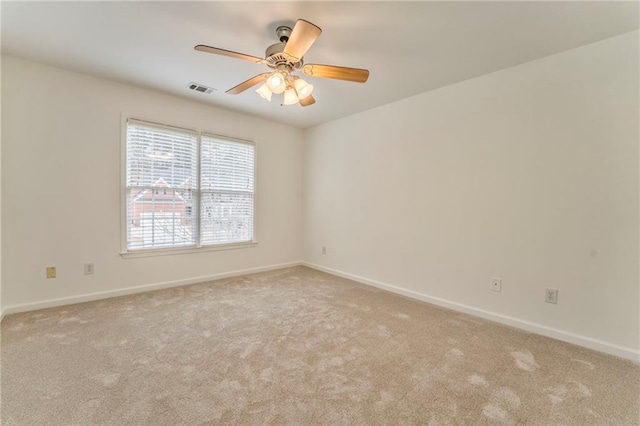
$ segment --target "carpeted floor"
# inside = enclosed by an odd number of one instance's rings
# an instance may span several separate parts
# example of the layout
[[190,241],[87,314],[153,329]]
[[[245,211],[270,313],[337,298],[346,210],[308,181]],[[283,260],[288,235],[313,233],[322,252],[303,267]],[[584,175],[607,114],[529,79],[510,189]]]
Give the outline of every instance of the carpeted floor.
[[2,424],[112,425],[225,424],[440,424],[631,425],[640,423],[640,366],[613,357],[429,305],[299,266],[284,270],[10,316],[2,323],[1,394]]

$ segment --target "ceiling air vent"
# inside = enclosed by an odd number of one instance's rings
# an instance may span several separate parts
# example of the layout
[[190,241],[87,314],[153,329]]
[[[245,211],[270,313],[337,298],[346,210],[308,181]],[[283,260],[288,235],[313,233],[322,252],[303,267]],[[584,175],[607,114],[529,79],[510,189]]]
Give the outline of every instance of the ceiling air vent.
[[208,94],[212,93],[215,89],[197,83],[191,82],[187,87],[192,90],[206,94]]

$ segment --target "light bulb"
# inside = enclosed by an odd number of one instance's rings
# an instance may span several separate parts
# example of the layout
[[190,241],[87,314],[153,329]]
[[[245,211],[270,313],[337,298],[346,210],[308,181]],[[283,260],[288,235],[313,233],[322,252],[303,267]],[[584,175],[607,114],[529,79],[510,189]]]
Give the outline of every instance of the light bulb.
[[267,85],[270,90],[275,94],[279,94],[284,92],[286,88],[286,83],[285,76],[280,72],[276,70],[267,80]]
[[268,83],[263,83],[256,91],[262,98],[268,100],[269,102],[271,101],[272,93],[267,84]]
[[313,86],[307,83],[307,82],[300,78],[296,79],[294,84],[295,88],[297,94],[300,99],[303,99],[307,97],[311,94],[313,90]]
[[299,102],[299,99],[294,89],[293,88],[289,88],[284,92],[284,96],[283,105],[291,105],[295,104]]

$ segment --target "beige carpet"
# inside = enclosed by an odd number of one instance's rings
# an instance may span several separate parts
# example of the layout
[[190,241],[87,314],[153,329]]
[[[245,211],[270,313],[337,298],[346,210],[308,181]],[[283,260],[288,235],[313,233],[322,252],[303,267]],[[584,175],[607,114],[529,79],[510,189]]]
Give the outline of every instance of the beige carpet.
[[301,267],[285,270],[16,315],[8,316],[2,324],[1,394],[2,424],[112,425],[223,424],[517,424],[628,425],[640,423],[640,367],[623,360],[415,301]]

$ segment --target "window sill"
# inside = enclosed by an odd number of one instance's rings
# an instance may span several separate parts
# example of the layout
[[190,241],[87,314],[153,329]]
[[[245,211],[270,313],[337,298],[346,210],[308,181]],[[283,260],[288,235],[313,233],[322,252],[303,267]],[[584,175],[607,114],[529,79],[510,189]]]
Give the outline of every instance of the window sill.
[[199,253],[213,251],[230,250],[255,247],[257,245],[257,241],[250,241],[252,242],[235,243],[195,247],[174,248],[160,249],[152,249],[123,252],[119,253],[123,259],[171,255],[178,255],[192,253]]

